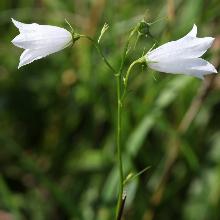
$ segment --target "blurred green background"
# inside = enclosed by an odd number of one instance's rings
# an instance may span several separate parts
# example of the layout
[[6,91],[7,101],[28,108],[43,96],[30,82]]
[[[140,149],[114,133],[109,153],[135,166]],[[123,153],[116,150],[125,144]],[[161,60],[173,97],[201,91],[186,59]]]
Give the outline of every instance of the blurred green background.
[[[220,56],[220,0],[214,0],[99,0],[0,0],[0,220],[52,220],[112,220],[117,198],[118,180],[115,149],[115,107],[116,103],[114,78],[92,45],[85,40],[79,40],[72,47],[26,66],[18,70],[17,67],[22,50],[13,46],[11,40],[19,33],[10,20],[11,17],[25,23],[37,23],[54,25],[69,28],[64,21],[65,17],[77,31],[97,38],[104,23],[108,23],[110,27],[101,42],[103,50],[113,66],[118,67],[121,57],[121,53],[130,28],[144,17],[150,23],[161,17],[161,22],[152,25],[150,31],[159,44],[181,37],[190,31],[194,23],[198,25],[198,37],[212,36],[217,38],[212,48],[204,57],[214,64],[219,72]],[[158,73],[145,68],[136,67],[132,74],[129,84],[129,94],[126,99],[123,115],[123,157],[126,174],[138,172],[148,166],[152,167],[126,186],[127,196],[124,219],[131,220],[169,220],[173,219],[188,220],[220,220],[220,77],[215,76],[208,77],[203,81],[187,76]],[[152,46],[154,41],[150,38],[142,36],[135,49],[132,48],[126,60],[126,66]]]

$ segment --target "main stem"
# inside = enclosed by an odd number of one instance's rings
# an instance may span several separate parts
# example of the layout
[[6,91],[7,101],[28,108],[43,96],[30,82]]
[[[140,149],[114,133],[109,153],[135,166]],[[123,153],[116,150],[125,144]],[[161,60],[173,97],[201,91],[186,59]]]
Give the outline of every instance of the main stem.
[[131,71],[135,64],[144,62],[144,57],[142,57],[136,60],[132,63],[128,69],[124,79],[123,80],[124,85],[123,94],[121,94],[122,88],[121,90],[122,82],[122,75],[126,53],[127,53],[130,40],[133,35],[137,30],[137,26],[136,28],[134,28],[130,34],[123,53],[121,65],[119,70],[118,73],[116,71],[108,61],[102,51],[99,44],[93,39],[89,36],[76,34],[74,37],[76,39],[82,37],[86,38],[92,42],[101,56],[103,60],[109,68],[114,74],[116,78],[117,92],[117,134],[116,138],[117,146],[117,156],[119,171],[120,177],[119,192],[117,205],[116,210],[116,220],[121,220],[125,203],[126,198],[126,194],[124,197],[123,194],[124,185],[123,166],[122,158],[121,145],[121,119],[123,103],[124,98],[126,94],[129,75]]
[[123,103],[124,98],[126,94],[127,89],[127,85],[129,77],[131,70],[136,64],[141,63],[144,61],[144,57],[141,57],[133,62],[129,67],[126,74],[124,80],[123,78],[124,87],[123,94],[121,94],[122,76],[121,72],[118,73],[120,74],[116,74],[117,94],[117,153],[118,163],[120,178],[119,194],[118,199],[116,213],[116,220],[120,220],[122,216],[123,212],[122,204],[123,198],[124,179],[123,172],[122,154],[121,149],[121,118]]
[[[82,37],[86,38],[92,42],[101,56],[103,60],[105,63],[114,74],[116,78],[117,92],[117,137],[116,135],[117,143],[117,157],[119,170],[120,176],[120,183],[118,199],[116,210],[116,219],[119,220],[121,219],[121,217],[123,210],[121,210],[123,198],[123,179],[124,181],[123,172],[122,158],[121,149],[121,123],[122,103],[121,89],[122,81],[122,70],[124,62],[124,60],[123,59],[122,64],[118,73],[116,71],[108,61],[102,51],[99,44],[93,39],[91,37],[84,35],[77,35],[74,37]],[[125,52],[124,55],[125,57]]]
[[118,199],[116,211],[116,219],[119,220],[120,218],[119,213],[120,215],[120,208],[122,203],[123,189],[123,179],[124,181],[123,172],[122,158],[121,149],[121,118],[122,108],[121,91],[121,74],[117,74],[116,76],[117,94],[117,155],[118,163],[120,178],[120,182]]

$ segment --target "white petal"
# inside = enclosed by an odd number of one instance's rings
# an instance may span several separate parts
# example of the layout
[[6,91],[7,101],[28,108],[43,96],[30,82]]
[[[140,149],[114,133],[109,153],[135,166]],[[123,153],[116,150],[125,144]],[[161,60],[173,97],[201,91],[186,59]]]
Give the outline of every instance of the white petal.
[[16,19],[11,18],[12,21],[14,25],[18,28],[20,32],[28,31],[29,32],[35,31],[40,25],[35,23],[29,24],[22,23],[18,21],[14,20]]
[[192,37],[196,37],[197,35],[197,27],[194,23],[192,30],[184,37],[190,37],[188,36]]
[[23,66],[33,62],[34,61],[40,59],[49,55],[58,51],[59,51],[59,49],[53,48],[52,47],[49,51],[48,48],[46,49],[39,49],[33,50],[35,49],[31,50],[33,49],[27,49],[21,54],[20,58],[20,62],[18,68],[18,69]]
[[148,54],[148,58],[152,61],[158,61],[167,57],[174,58],[178,57],[181,58],[194,58],[202,56],[211,46],[214,40],[215,39],[211,37],[197,38],[192,38],[188,37],[183,40],[172,41],[165,44],[153,50]]
[[69,45],[72,41],[72,36],[70,32],[63,28],[48,25],[28,24],[24,24],[13,19],[12,20],[16,27],[18,27],[21,33],[12,40],[12,42],[15,46],[26,49],[40,49],[48,47],[60,47],[60,50],[64,48]]
[[60,50],[66,47],[67,46],[69,46],[72,41],[72,36],[69,32],[64,29],[66,31],[52,32],[46,32],[45,30],[41,31],[37,31],[32,33],[24,33],[20,34],[13,39],[12,42],[15,46],[26,49],[38,49],[54,47],[58,47],[61,49]]
[[161,72],[177,74],[185,74],[195,76],[200,78],[204,75],[213,73],[217,73],[217,72],[214,66],[210,63],[200,58],[193,58],[191,59],[179,59],[171,60],[167,59],[160,62],[154,63],[149,62],[148,64],[150,68]]
[[196,58],[201,56],[206,52],[208,48],[210,48],[214,40],[214,38],[210,37],[199,38],[195,37],[197,31],[197,27],[194,25],[193,29],[185,36],[182,38],[178,40],[169,42],[155,49],[148,53],[148,59],[152,61],[159,61],[164,58],[169,57],[172,59],[177,58],[175,57],[182,58]]

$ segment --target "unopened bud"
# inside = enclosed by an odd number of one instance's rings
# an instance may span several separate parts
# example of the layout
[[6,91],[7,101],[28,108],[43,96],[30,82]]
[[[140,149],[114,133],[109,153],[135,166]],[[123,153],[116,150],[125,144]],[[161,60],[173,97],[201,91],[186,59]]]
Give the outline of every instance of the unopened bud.
[[151,36],[150,31],[150,24],[145,21],[141,21],[139,24],[138,31],[140,35],[142,35],[149,36],[147,35]]

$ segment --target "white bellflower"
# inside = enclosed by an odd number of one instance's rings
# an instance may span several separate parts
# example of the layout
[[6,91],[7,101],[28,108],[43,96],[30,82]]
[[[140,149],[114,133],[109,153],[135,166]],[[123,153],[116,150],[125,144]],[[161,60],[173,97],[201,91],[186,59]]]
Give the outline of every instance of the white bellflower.
[[203,76],[207,74],[217,73],[215,67],[210,63],[200,57],[210,48],[214,40],[215,39],[211,37],[207,37],[201,38],[196,37],[197,33],[197,27],[198,26],[194,25],[191,31],[187,35],[182,38],[178,40],[169,42],[147,53],[145,57],[148,66],[152,69],[162,72],[176,74],[182,74],[191,75],[203,79]]
[[19,30],[20,34],[13,39],[12,42],[15,46],[25,49],[23,53],[21,54],[20,58],[20,62],[18,68],[22,66],[26,65],[34,61],[42,58],[59,51],[67,47],[72,44],[72,34],[68,31],[66,29],[54,26],[48,25],[40,25],[35,23],[29,24],[25,24],[12,19],[12,21]]

